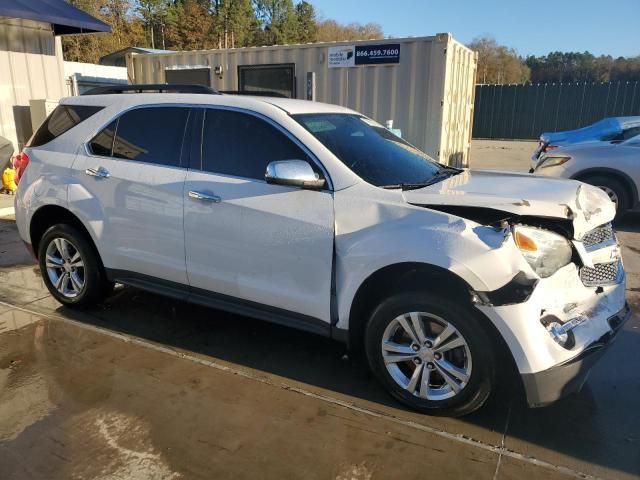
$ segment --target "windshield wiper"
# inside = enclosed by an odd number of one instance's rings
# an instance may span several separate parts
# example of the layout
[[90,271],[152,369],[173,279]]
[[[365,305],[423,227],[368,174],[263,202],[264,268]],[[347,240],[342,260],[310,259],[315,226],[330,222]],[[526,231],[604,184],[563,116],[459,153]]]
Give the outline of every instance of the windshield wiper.
[[437,173],[426,181],[414,183],[403,183],[387,185],[383,185],[382,188],[387,189],[402,189],[403,191],[423,188],[432,185],[452,176],[456,175],[462,172],[462,170],[453,167],[443,166],[437,171]]

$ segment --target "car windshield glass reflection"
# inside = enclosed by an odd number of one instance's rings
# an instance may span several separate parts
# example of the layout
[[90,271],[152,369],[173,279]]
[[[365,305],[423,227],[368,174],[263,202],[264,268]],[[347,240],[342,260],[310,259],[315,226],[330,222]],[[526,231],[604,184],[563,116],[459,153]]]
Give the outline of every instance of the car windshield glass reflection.
[[428,184],[459,172],[459,170],[440,165],[426,154],[374,121],[356,114],[301,114],[293,117],[319,140],[341,161],[362,179],[374,185],[389,188],[409,188]]

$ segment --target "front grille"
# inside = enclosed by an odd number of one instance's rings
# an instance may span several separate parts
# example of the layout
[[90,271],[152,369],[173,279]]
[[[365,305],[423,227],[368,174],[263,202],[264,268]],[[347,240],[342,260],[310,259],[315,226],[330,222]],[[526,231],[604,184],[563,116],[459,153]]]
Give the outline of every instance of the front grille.
[[582,242],[586,248],[596,246],[609,241],[613,241],[615,238],[613,229],[611,223],[609,223],[604,225],[597,227],[590,231],[586,233],[582,240]]
[[586,286],[599,286],[613,284],[617,282],[620,265],[619,261],[616,262],[596,264],[595,268],[583,267],[580,270],[580,276],[582,283]]

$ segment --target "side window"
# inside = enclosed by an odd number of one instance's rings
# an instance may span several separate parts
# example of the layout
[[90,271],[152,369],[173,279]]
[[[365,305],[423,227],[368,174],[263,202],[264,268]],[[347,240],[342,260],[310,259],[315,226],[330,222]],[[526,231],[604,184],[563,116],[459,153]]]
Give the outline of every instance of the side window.
[[158,107],[156,108],[139,108],[124,113],[118,120],[115,140],[113,144],[113,157],[170,166],[179,166],[181,153],[189,112],[189,108],[175,107]]
[[308,161],[317,170],[306,154],[294,143],[276,128],[265,121],[252,115],[228,110],[206,109],[204,122],[202,154],[202,169],[206,171],[230,175],[264,180],[267,165],[272,161],[297,159]]
[[31,147],[37,147],[45,144],[53,140],[96,113],[104,108],[99,106],[67,105],[58,105],[38,129],[28,145]]
[[94,155],[111,156],[117,121],[113,121],[92,139],[89,144],[91,151]]
[[632,127],[628,129],[623,132],[623,139],[625,140],[630,139],[638,135],[640,135],[640,126],[638,127]]

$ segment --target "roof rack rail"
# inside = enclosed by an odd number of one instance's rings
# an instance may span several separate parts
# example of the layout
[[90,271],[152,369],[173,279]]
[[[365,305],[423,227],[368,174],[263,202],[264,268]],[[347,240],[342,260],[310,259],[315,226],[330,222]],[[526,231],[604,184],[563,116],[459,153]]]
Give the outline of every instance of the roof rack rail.
[[90,89],[81,95],[97,95],[110,94],[133,93],[147,93],[151,92],[162,93],[181,93],[204,94],[220,94],[215,90],[204,85],[190,84],[138,84],[134,85],[113,85],[97,87]]
[[290,98],[285,95],[281,93],[273,91],[262,91],[230,90],[225,91],[218,91],[222,94],[233,95],[260,96],[273,97],[286,98]]

